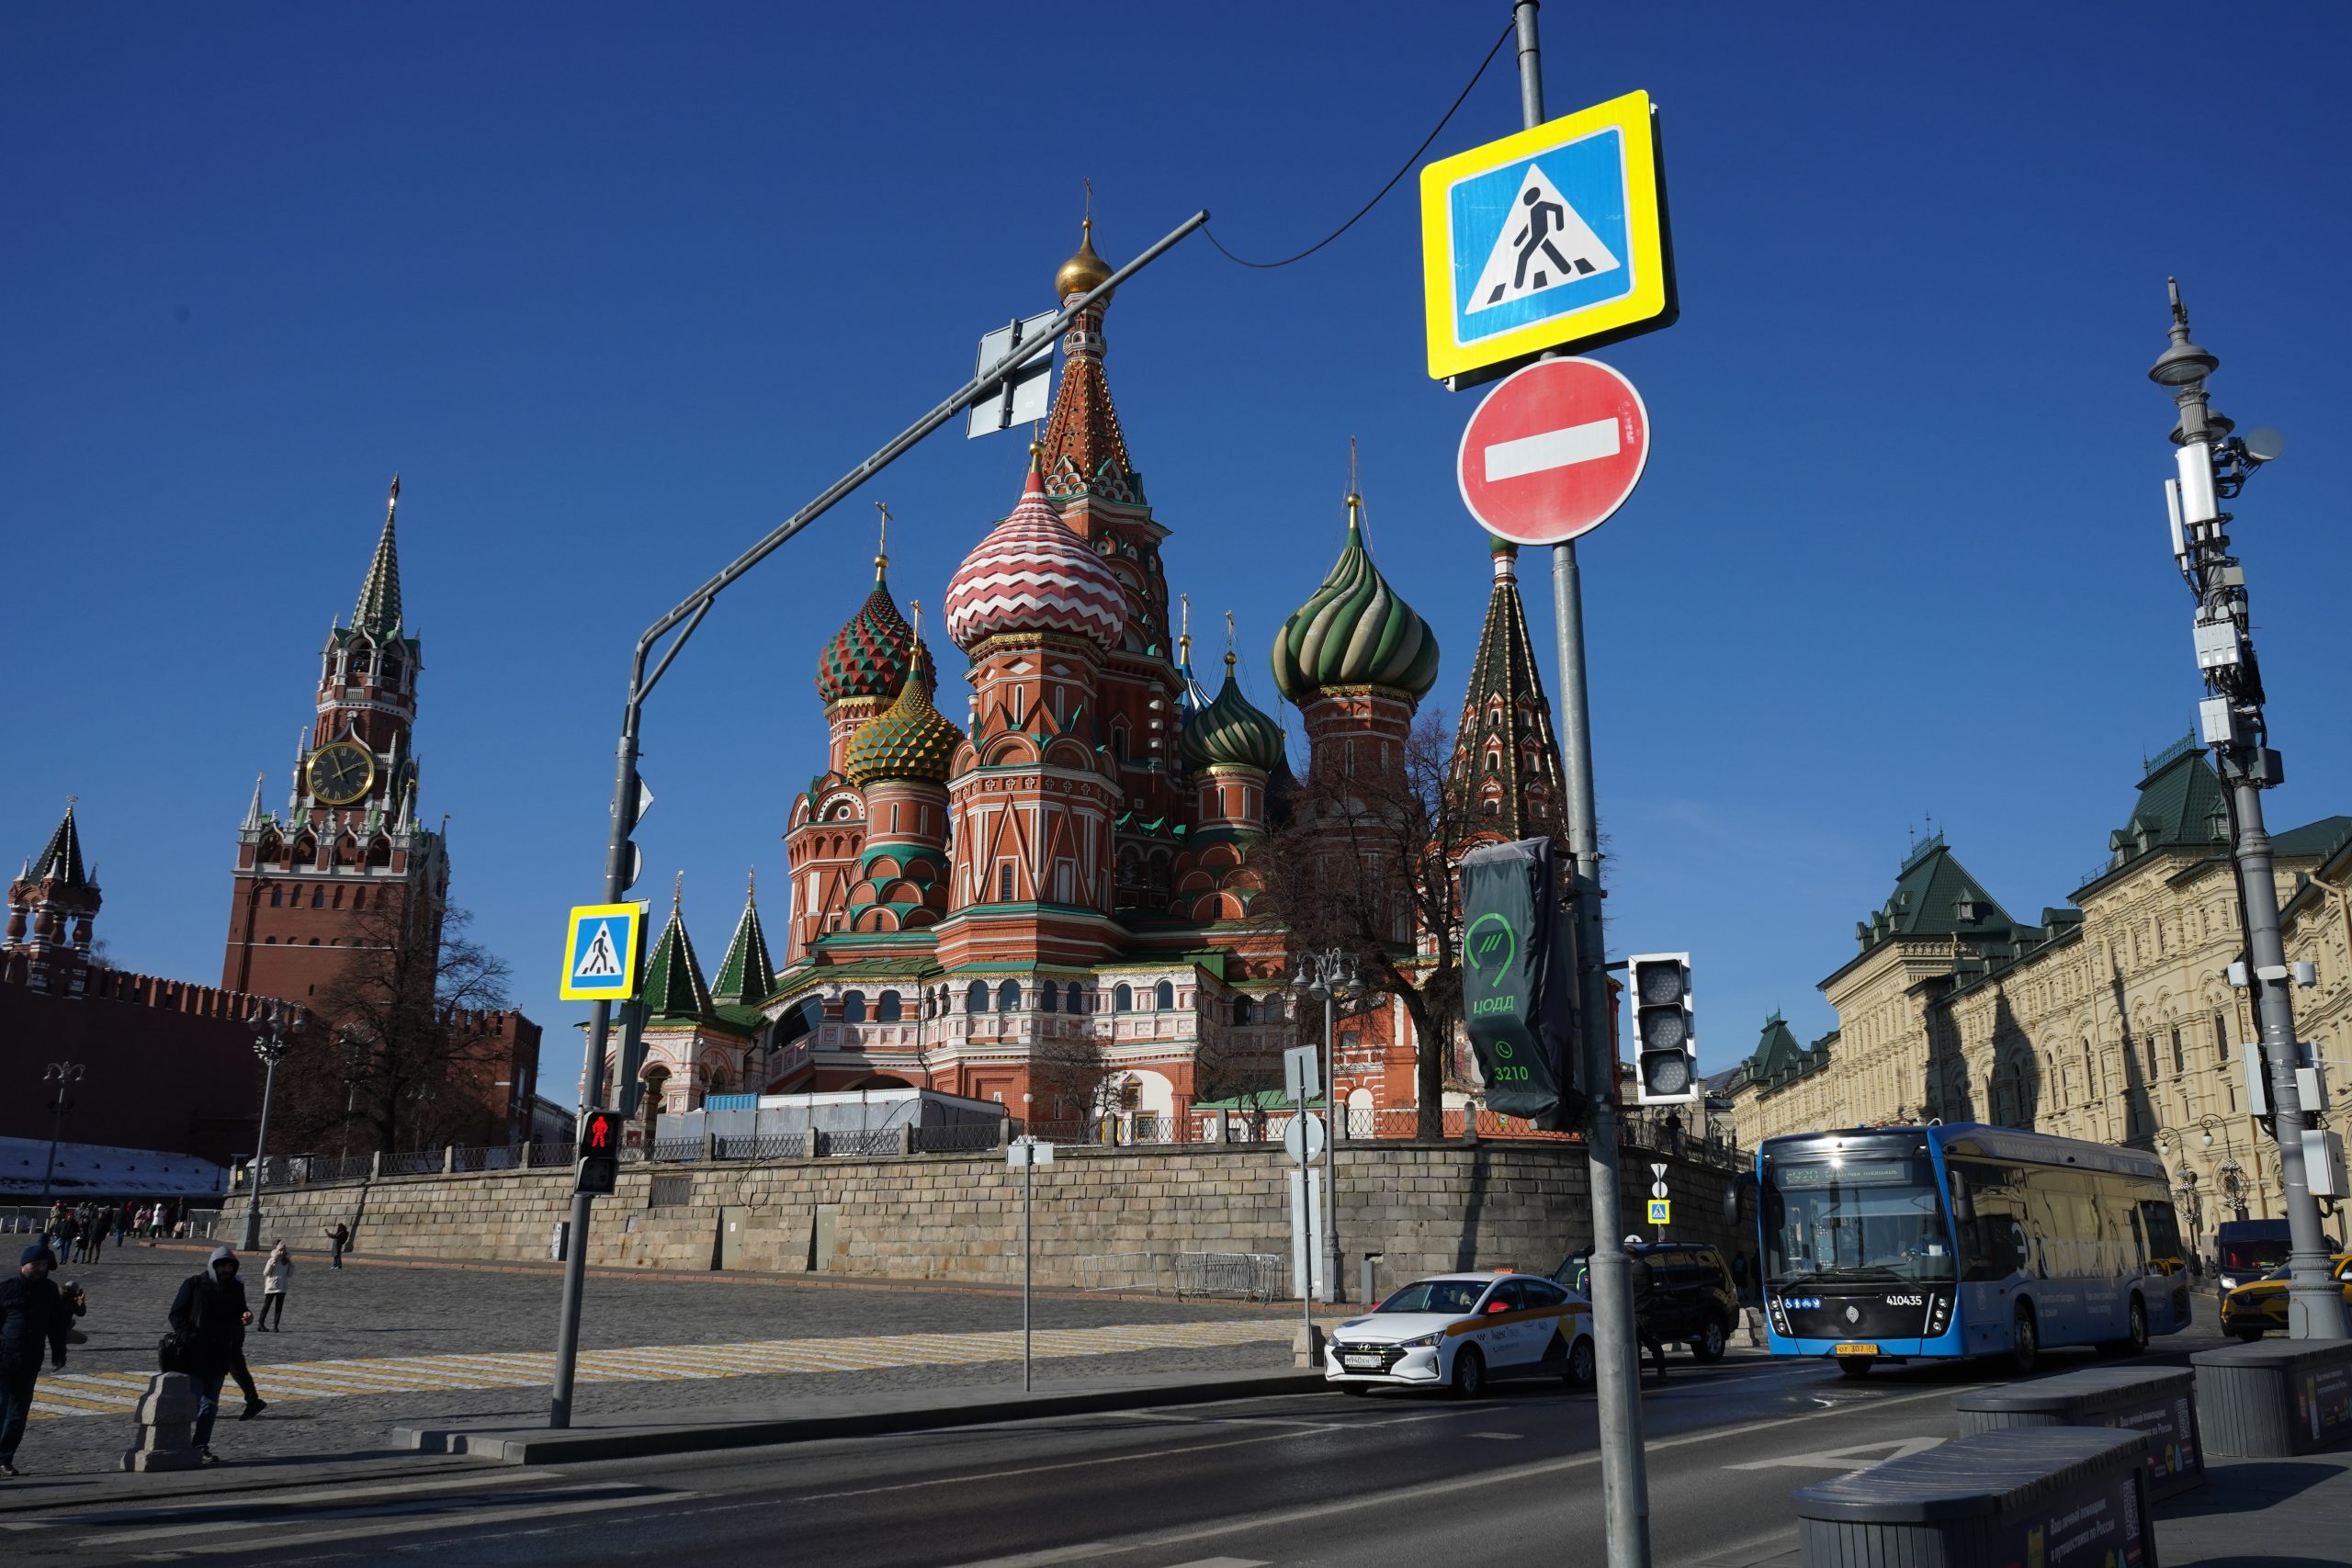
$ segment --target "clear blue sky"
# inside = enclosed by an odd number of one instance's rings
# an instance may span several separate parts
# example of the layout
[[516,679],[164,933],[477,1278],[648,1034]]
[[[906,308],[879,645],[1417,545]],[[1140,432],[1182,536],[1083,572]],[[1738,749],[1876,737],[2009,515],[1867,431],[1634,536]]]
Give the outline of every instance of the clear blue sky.
[[[99,931],[127,966],[217,978],[234,829],[258,769],[279,802],[330,616],[348,612],[397,468],[407,611],[424,638],[425,808],[450,814],[456,895],[516,969],[515,1000],[550,1027],[545,1086],[568,1096],[578,1010],[553,997],[562,907],[597,894],[613,739],[629,643],[717,565],[953,388],[984,327],[1045,308],[1091,175],[1104,252],[1122,259],[1202,205],[1243,254],[1286,254],[1354,209],[1424,134],[1508,18],[1479,5],[10,7],[0,13],[0,526],[6,537],[0,845],[33,852],[74,793],[107,894]],[[1808,1036],[1832,1021],[1814,983],[1842,963],[1927,813],[2017,916],[2066,897],[2128,810],[2140,759],[2186,730],[2198,688],[2160,502],[2171,409],[2143,371],[2163,345],[2165,275],[2182,276],[2226,412],[2294,438],[2238,508],[2289,784],[2271,798],[2278,825],[2352,808],[2352,733],[2344,721],[2347,392],[2346,12],[2279,6],[2237,40],[2185,4],[1905,10],[1556,6],[1545,12],[1555,112],[1645,86],[1662,105],[1685,313],[1678,328],[1605,353],[1644,389],[1658,434],[1643,490],[1585,549],[1612,947],[1694,950],[1706,1065],[1729,1066],[1777,1006]],[[1485,548],[1453,490],[1452,457],[1470,405],[1421,373],[1411,182],[1352,234],[1300,266],[1247,273],[1194,239],[1122,296],[1109,320],[1114,388],[1182,590],[1241,621],[1245,683],[1271,705],[1265,646],[1339,548],[1348,436],[1360,435],[1374,552],[1444,643],[1438,702],[1457,704],[1486,596]],[[648,897],[685,867],[688,919],[714,962],[756,863],[779,931],[787,801],[822,762],[814,656],[865,592],[874,498],[893,504],[893,583],[934,606],[954,564],[1017,494],[1020,440],[943,434],[731,592],[660,692],[646,732]],[[1518,126],[1506,54],[1432,152],[1455,152]]]

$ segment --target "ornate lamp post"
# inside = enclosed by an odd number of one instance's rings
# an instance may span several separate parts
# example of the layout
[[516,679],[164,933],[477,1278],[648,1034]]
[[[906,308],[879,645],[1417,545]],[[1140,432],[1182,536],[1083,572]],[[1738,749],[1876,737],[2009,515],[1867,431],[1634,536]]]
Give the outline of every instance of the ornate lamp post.
[[40,1204],[45,1211],[51,1201],[55,1159],[64,1115],[73,1104],[68,1092],[71,1087],[82,1080],[87,1071],[85,1065],[69,1061],[48,1064],[42,1081],[56,1086],[48,1105],[51,1114],[51,1134]]
[[1340,1256],[1336,1227],[1336,1148],[1342,1130],[1336,1083],[1336,1016],[1340,1002],[1358,999],[1363,989],[1353,956],[1340,948],[1300,955],[1291,988],[1300,998],[1323,1003],[1322,1074],[1327,1108],[1327,1135],[1323,1159],[1323,1255],[1327,1301],[1343,1301]]
[[259,1249],[261,1231],[261,1193],[264,1179],[266,1127],[277,1064],[291,1044],[307,1030],[309,1020],[303,1009],[274,1000],[257,1008],[248,1021],[254,1037],[254,1052],[266,1064],[265,1089],[256,1134],[255,1147],[249,1168],[251,1186],[242,1246],[248,1252]]

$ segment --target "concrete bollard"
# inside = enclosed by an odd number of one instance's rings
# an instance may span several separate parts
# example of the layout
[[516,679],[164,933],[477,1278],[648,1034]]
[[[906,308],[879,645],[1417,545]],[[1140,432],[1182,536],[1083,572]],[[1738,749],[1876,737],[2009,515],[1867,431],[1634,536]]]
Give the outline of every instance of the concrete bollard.
[[1324,1364],[1324,1336],[1319,1325],[1302,1325],[1293,1335],[1294,1365],[1299,1369],[1320,1370]]
[[192,1435],[199,1401],[195,1380],[186,1373],[169,1372],[153,1375],[134,1413],[140,1427],[138,1442],[121,1455],[120,1469],[130,1472],[167,1472],[199,1468],[202,1457],[194,1446]]

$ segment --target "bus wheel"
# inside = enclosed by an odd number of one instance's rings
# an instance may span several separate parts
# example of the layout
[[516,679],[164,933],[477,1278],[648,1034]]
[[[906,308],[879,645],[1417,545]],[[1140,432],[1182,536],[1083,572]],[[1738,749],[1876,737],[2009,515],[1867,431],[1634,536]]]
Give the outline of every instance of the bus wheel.
[[2015,1310],[2012,1344],[2010,1358],[2012,1370],[2019,1375],[2030,1375],[2037,1368],[2040,1355],[2036,1320],[2030,1307],[2021,1302]]
[[2130,1301],[2125,1352],[2135,1355],[2143,1353],[2148,1349],[2150,1337],[2146,1311],[2142,1298],[2135,1293]]
[[1850,1379],[1859,1379],[1867,1376],[1874,1364],[1873,1359],[1863,1357],[1841,1357],[1837,1359],[1837,1365],[1843,1375]]

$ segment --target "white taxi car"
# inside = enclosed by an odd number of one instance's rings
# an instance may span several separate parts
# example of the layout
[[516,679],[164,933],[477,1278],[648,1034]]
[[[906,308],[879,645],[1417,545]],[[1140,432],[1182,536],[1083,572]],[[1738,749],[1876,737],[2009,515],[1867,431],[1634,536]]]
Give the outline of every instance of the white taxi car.
[[1596,1373],[1589,1306],[1584,1297],[1542,1277],[1502,1271],[1431,1276],[1403,1286],[1367,1314],[1341,1323],[1327,1341],[1326,1381],[1354,1393],[1377,1386],[1443,1387],[1461,1398],[1476,1397],[1490,1379],[1542,1375],[1563,1377],[1572,1387],[1590,1387]]

